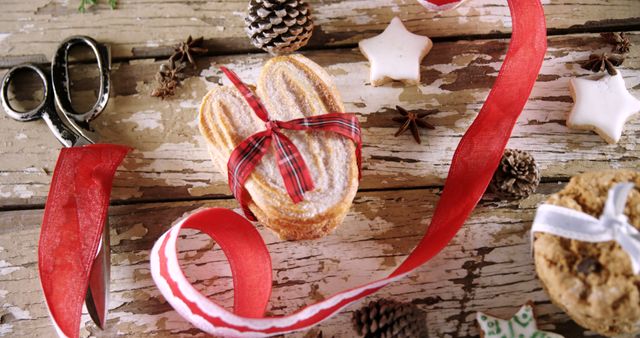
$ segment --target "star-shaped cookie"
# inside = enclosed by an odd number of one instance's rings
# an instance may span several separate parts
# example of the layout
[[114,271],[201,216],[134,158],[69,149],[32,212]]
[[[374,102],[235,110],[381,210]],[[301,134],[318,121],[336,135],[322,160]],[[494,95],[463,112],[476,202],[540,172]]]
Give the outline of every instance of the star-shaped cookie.
[[480,337],[485,338],[564,338],[563,336],[555,333],[538,330],[531,303],[527,303],[521,307],[519,311],[511,318],[507,320],[490,316],[478,311],[476,318],[481,330]]
[[359,47],[364,56],[369,60],[371,68],[370,73],[370,81],[373,86],[378,86],[396,80],[401,81],[407,84],[418,84],[420,81],[420,64],[422,60],[432,48],[433,44],[429,38],[409,32],[398,17],[394,17],[386,29],[380,34],[374,37],[359,41]]
[[640,110],[640,101],[631,95],[626,88],[625,82],[619,70],[615,76],[606,75],[597,80],[578,78],[571,79],[570,86],[571,94],[574,101],[574,105],[567,120],[567,126],[576,129],[593,130],[609,143],[617,143],[621,136],[625,122]]

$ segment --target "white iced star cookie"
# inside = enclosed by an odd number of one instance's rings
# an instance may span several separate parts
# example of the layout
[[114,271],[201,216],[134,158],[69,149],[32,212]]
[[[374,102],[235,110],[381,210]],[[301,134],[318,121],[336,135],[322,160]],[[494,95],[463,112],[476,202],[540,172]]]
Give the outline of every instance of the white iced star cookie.
[[396,80],[401,81],[407,84],[418,84],[420,81],[420,64],[422,60],[429,52],[433,45],[432,41],[427,37],[411,33],[405,27],[402,22],[398,17],[394,17],[388,27],[380,34],[374,37],[359,41],[359,47],[364,56],[369,60],[371,68],[370,73],[370,81],[373,86],[378,86]]
[[531,302],[522,306],[518,312],[511,318],[507,320],[490,316],[478,311],[476,318],[481,331],[480,338],[564,338],[563,336],[555,333],[538,330]]
[[574,101],[574,105],[567,120],[567,126],[576,129],[590,130],[594,131],[609,143],[617,143],[621,136],[625,122],[640,110],[640,101],[631,95],[626,88],[624,80],[619,70],[616,76],[606,75],[597,80],[593,80],[581,78],[573,78],[570,82],[570,91]]

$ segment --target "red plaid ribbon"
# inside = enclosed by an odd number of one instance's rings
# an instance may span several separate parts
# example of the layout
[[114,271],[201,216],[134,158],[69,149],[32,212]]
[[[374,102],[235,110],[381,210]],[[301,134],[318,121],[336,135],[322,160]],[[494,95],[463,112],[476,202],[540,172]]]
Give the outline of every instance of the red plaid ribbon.
[[229,185],[234,196],[240,204],[246,216],[251,220],[256,221],[255,217],[248,207],[249,196],[244,187],[246,181],[269,148],[271,141],[275,140],[276,159],[286,190],[294,203],[300,203],[304,198],[304,193],[314,189],[314,184],[302,155],[292,141],[282,133],[279,129],[300,130],[318,130],[334,132],[352,140],[356,146],[356,155],[360,179],[361,175],[361,129],[357,118],[354,114],[338,113],[332,113],[285,121],[271,120],[267,111],[259,99],[238,77],[234,72],[222,66],[221,69],[239,91],[259,118],[265,122],[266,130],[253,134],[241,142],[233,151],[227,164]]

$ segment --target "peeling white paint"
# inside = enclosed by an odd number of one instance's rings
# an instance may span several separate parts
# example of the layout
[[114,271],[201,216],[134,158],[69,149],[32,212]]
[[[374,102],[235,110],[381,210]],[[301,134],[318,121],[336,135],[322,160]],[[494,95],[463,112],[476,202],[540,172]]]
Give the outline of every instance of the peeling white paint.
[[42,168],[30,167],[23,169],[24,174],[25,173],[36,174],[42,174],[44,173]]
[[[0,197],[7,198],[13,197],[16,198],[26,199],[30,198],[34,196],[34,191],[28,189],[26,185],[22,185],[18,185],[8,186],[0,186]],[[8,187],[11,191],[6,191]]]
[[201,103],[201,99],[192,99],[188,100],[182,100],[179,105],[181,108],[186,109],[199,109]]
[[21,309],[22,308],[8,304],[3,304],[3,309],[4,309],[13,315],[13,317],[17,320],[22,320],[31,319],[31,316],[29,311]]
[[134,131],[142,131],[148,129],[155,129],[164,130],[164,126],[162,120],[162,116],[161,112],[150,110],[146,110],[132,114],[129,118],[121,120],[124,122],[132,122],[138,125],[134,129]]
[[364,114],[381,110],[383,108],[392,107],[398,101],[389,101],[390,97],[397,97],[402,93],[402,88],[394,87],[390,85],[386,85],[378,87],[371,87],[369,79],[369,62],[356,62],[354,63],[341,63],[332,65],[327,67],[327,71],[332,75],[334,83],[339,89],[341,95],[346,107],[347,111]]
[[11,33],[0,33],[0,42],[11,36]]
[[327,68],[340,92],[346,107],[347,111],[359,113],[365,115],[372,112],[376,112],[386,108],[391,109],[397,105],[406,105],[406,102],[400,102],[400,95],[406,90],[410,90],[414,88],[423,94],[440,94],[448,92],[439,88],[440,82],[437,81],[429,85],[407,86],[397,82],[377,87],[371,87],[369,79],[369,62],[354,62],[352,63],[341,63],[332,65]]
[[460,16],[464,16],[466,17],[468,15],[471,8],[471,7],[466,4],[464,4],[462,5],[456,9],[456,10]]
[[360,15],[362,16],[357,16],[353,18],[353,23],[360,25],[368,24],[374,22],[374,20],[372,17],[364,15]]
[[12,264],[4,260],[0,260],[0,276],[2,276],[10,274],[23,268],[20,267],[14,266],[12,266]]
[[19,140],[23,140],[28,138],[28,136],[26,134],[22,133],[18,133],[17,135],[16,133],[15,139]]
[[331,23],[335,21],[336,18],[346,18],[353,23],[356,24],[368,23],[373,22],[369,12],[371,10],[380,8],[381,4],[375,1],[359,0],[353,0],[349,1],[345,1],[325,4],[326,3],[320,3],[315,5],[316,10],[314,11],[316,23],[326,31],[337,31],[342,29],[337,27],[332,27]]
[[29,186],[25,185],[16,185],[13,190],[13,192],[17,197],[22,199],[26,199],[30,198],[34,196],[34,191],[27,188]]
[[146,47],[154,48],[155,47],[159,47],[161,42],[160,40],[147,40],[145,44]]
[[[197,115],[193,120],[187,123],[187,126],[193,128],[198,128],[199,121],[198,120]],[[198,135],[194,135],[194,137],[200,137],[199,133]]]
[[4,336],[13,332],[13,325],[9,324],[0,324],[0,336]]
[[[192,328],[191,324],[178,315],[175,311],[170,311],[157,315],[138,314],[127,312],[110,312],[110,317],[117,317],[120,323],[129,323],[139,328],[139,332],[153,332],[159,329],[158,324],[161,320],[163,323],[163,329],[172,332],[184,331]],[[118,334],[127,335],[131,334],[131,332],[120,332],[119,330]]]
[[512,27],[511,17],[508,8],[502,0],[474,0],[473,2],[469,1],[463,4],[454,10],[460,15],[456,15],[458,23],[462,24],[474,21],[478,21],[496,29],[501,31],[508,30]]
[[19,31],[25,33],[30,31],[28,30],[30,30],[36,26],[33,24],[26,24],[22,26],[21,27]]

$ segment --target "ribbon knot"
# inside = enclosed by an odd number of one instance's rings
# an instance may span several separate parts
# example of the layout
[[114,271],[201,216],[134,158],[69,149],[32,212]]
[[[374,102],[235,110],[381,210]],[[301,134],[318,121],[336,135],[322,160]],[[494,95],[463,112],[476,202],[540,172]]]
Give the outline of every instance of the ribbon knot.
[[601,222],[605,227],[610,228],[616,233],[621,233],[626,235],[630,235],[631,233],[630,229],[636,230],[628,223],[628,218],[624,215],[611,215],[603,214],[600,219]]
[[634,188],[634,183],[620,183],[613,186],[609,191],[603,212],[599,219],[575,210],[557,206],[545,204],[539,207],[531,230],[532,242],[534,232],[544,232],[567,238],[590,242],[616,241],[629,256],[634,274],[640,274],[640,231],[630,224],[628,218],[624,213],[624,209],[629,193]]
[[360,178],[361,172],[361,129],[357,118],[354,114],[338,113],[332,113],[307,117],[288,121],[280,121],[271,119],[265,107],[259,99],[238,77],[234,72],[222,66],[221,69],[242,95],[251,108],[260,119],[265,122],[266,129],[249,136],[236,147],[231,154],[227,164],[229,185],[234,196],[240,204],[247,218],[253,221],[257,220],[248,207],[250,197],[244,186],[246,181],[269,148],[273,139],[277,164],[288,194],[295,204],[303,201],[305,193],[314,189],[314,185],[310,171],[305,162],[303,156],[296,146],[281,130],[317,130],[333,132],[352,140],[356,146],[356,156]]
[[271,131],[278,131],[279,127],[278,125],[278,121],[274,120],[268,120],[265,124],[266,130]]

